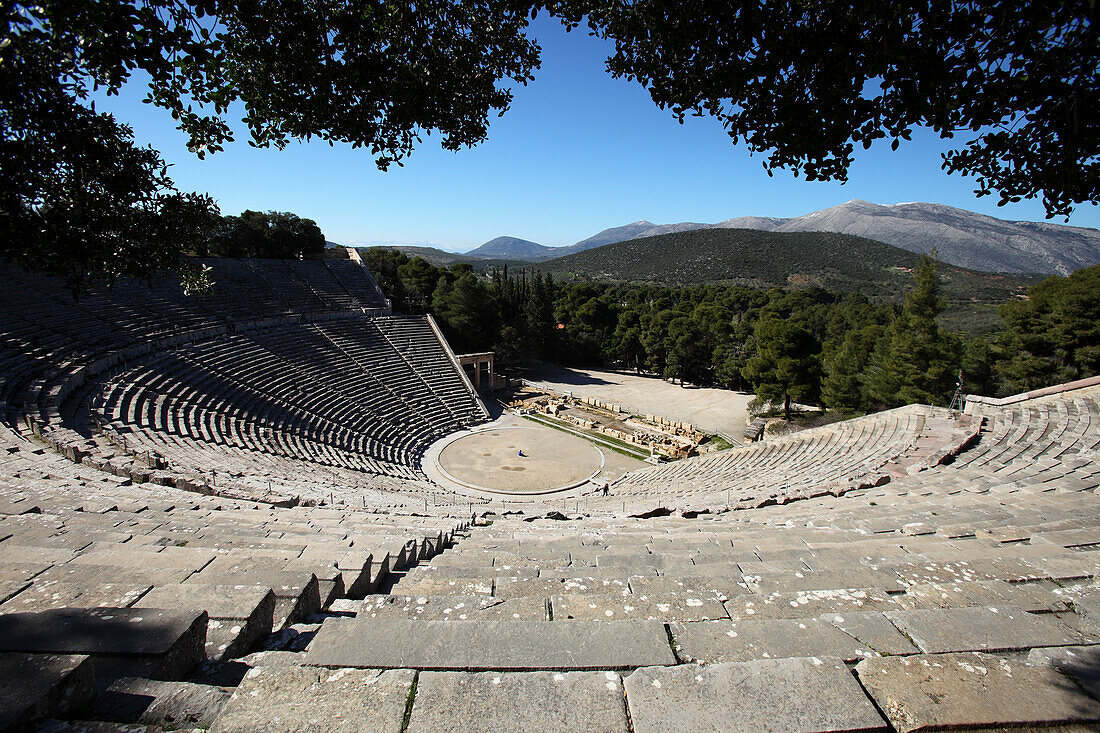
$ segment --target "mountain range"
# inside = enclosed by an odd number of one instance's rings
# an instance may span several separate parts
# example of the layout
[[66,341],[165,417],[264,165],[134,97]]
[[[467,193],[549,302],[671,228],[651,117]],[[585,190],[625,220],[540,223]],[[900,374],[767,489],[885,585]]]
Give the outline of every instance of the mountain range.
[[[889,244],[857,236],[827,232],[773,232],[715,227],[657,235],[605,245],[533,265],[538,269],[553,274],[556,281],[595,281],[687,285],[717,283],[763,288],[817,286],[833,292],[860,292],[875,299],[898,302],[913,286],[913,271],[920,258],[917,254]],[[1041,275],[980,272],[943,263],[937,267],[952,319],[964,314],[971,320],[994,305],[1022,295],[1027,287],[1041,280]]]
[[464,254],[471,259],[487,258],[534,261],[544,261],[619,242],[660,235],[704,229],[748,229],[772,232],[831,232],[854,235],[890,244],[912,252],[926,253],[935,248],[941,261],[961,267],[988,272],[1054,274],[1066,275],[1079,268],[1100,263],[1100,230],[1049,223],[1009,221],[945,205],[918,202],[882,205],[856,199],[830,208],[791,218],[738,217],[712,224],[691,222],[660,225],[644,220],[605,230],[569,246],[551,247],[512,237],[499,237]]

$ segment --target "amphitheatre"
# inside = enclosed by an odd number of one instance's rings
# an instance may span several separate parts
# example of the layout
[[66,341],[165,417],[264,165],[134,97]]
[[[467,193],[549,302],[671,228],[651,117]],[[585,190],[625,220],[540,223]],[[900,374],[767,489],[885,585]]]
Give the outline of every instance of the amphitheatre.
[[476,392],[431,317],[394,315],[372,276],[349,249],[347,257],[316,260],[206,259],[216,286],[206,295],[184,296],[174,276],[95,289],[75,300],[60,281],[4,265],[0,313],[0,730],[429,731],[731,731],[1096,730],[1100,718],[1100,378],[1000,399],[969,395],[961,411],[913,405],[655,466],[507,413]]

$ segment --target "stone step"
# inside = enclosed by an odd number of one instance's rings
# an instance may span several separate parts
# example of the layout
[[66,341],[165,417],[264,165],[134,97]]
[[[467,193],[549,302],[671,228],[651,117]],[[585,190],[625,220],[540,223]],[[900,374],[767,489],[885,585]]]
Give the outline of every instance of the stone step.
[[841,613],[867,611],[902,610],[906,607],[898,603],[896,596],[889,595],[881,588],[811,590],[786,593],[772,593],[760,595],[740,595],[730,599],[724,604],[732,620],[747,620],[771,618],[784,619],[813,617],[825,613]]
[[429,577],[422,574],[414,578],[403,578],[393,585],[392,593],[406,595],[492,595],[493,591],[494,576],[457,576]]
[[186,682],[150,680],[141,678],[122,678],[117,680],[97,697],[90,717],[96,720],[125,724],[136,724],[162,727],[169,730],[179,729],[185,726],[189,728],[209,728],[232,693],[221,687]]
[[653,621],[606,621],[592,622],[546,621],[511,622],[497,621],[472,621],[460,623],[355,617],[327,619],[307,649],[306,663],[320,666],[394,669],[407,668],[426,670],[502,671],[551,670],[622,669],[655,664],[674,664],[676,660],[670,648],[664,625]]
[[731,622],[713,622],[670,624],[670,630],[677,653],[684,661],[705,662],[739,662],[761,659],[835,656],[849,662],[884,654],[901,655],[918,653],[917,649],[878,611],[826,615],[818,618],[792,619],[766,619]]
[[713,597],[669,596],[642,594],[572,593],[552,596],[551,605],[554,620],[578,620],[585,621],[608,620],[649,620],[686,622],[729,618],[723,604]]
[[885,616],[912,640],[922,652],[930,654],[969,651],[1014,651],[1049,646],[1063,646],[1095,643],[1098,639],[1069,627],[1051,614],[1035,615],[1019,607],[1006,606],[993,608],[978,607],[935,610],[886,611]]
[[529,597],[502,599],[485,596],[431,596],[373,595],[359,601],[344,600],[333,603],[332,612],[348,613],[371,618],[393,618],[446,621],[490,620],[503,621],[520,620],[524,621],[549,620],[549,611],[546,599]]
[[134,607],[176,609],[186,608],[207,612],[209,619],[206,642],[206,656],[212,660],[230,659],[249,654],[258,642],[272,632],[277,597],[269,587],[251,585],[208,585],[196,583],[188,583],[153,588]]
[[1032,666],[1047,666],[1069,675],[1091,695],[1100,700],[1100,646],[1073,646],[1071,647],[1053,647],[1033,649],[1027,656],[1026,663]]
[[0,651],[40,654],[89,655],[94,663],[97,685],[104,687],[119,676],[139,676],[167,680],[180,679],[205,658],[205,642],[208,617],[205,612],[155,609],[109,608],[51,610],[35,613],[19,613],[0,616]]
[[222,585],[255,585],[271,589],[276,597],[273,627],[277,630],[298,622],[321,610],[321,599],[317,577],[313,573],[301,571],[255,570],[244,570],[237,572],[204,571],[189,577],[185,584]]
[[544,733],[625,733],[629,731],[620,675],[614,672],[423,672],[418,677],[415,697],[407,729],[408,733],[464,732],[529,730]]
[[863,686],[879,705],[899,733],[920,730],[964,729],[999,730],[1013,728],[1067,726],[1058,730],[1094,730],[1100,719],[1100,704],[1055,670],[1044,666],[1033,666],[1000,656],[982,653],[952,653],[863,660],[857,665],[856,672]]
[[785,731],[860,731],[885,733],[890,729],[841,659],[828,657],[752,661],[748,662],[640,668],[623,679],[633,733],[694,733],[705,730],[753,733],[764,730]]
[[[0,613],[36,612],[59,608],[78,607],[129,607],[151,589],[152,585],[146,582],[139,585],[91,582],[40,581],[36,580],[20,593],[0,606]],[[76,576],[75,581],[82,580]]]
[[249,671],[212,726],[211,733],[254,733],[258,731],[317,731],[401,733],[407,706],[415,679],[413,670],[379,670],[257,667]]
[[28,729],[34,722],[46,718],[63,718],[80,714],[92,704],[96,694],[92,660],[87,655],[62,655],[1,652],[0,657],[0,731]]

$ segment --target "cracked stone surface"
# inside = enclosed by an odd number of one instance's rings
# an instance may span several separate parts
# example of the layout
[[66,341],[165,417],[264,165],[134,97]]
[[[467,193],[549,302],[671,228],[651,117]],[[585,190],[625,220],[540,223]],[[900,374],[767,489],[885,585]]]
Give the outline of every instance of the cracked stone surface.
[[470,673],[460,672],[425,672],[419,675],[415,700],[407,733],[510,733],[517,730],[544,733],[627,733],[628,729],[621,677],[616,672],[591,672]]
[[855,669],[859,679],[899,733],[930,729],[1013,726],[1045,726],[1100,723],[1100,703],[1089,697],[1067,677],[1048,667],[1036,667],[995,655],[974,652],[871,659],[860,662]]
[[255,733],[259,731],[277,731],[281,733],[303,733],[322,730],[337,733],[400,733],[406,706],[415,675],[412,670],[381,671],[346,669],[321,669],[302,667],[269,667],[252,669],[222,710],[210,733]]
[[835,658],[800,658],[732,663],[641,668],[624,678],[628,706],[635,733],[697,733],[701,731],[723,731],[753,733],[764,730],[787,731],[888,731],[887,726],[842,660]]

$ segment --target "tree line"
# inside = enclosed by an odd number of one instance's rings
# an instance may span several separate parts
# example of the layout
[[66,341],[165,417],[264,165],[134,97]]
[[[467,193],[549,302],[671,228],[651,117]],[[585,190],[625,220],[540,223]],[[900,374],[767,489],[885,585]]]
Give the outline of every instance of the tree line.
[[245,210],[240,216],[217,216],[210,221],[201,236],[195,238],[194,253],[199,256],[222,256],[226,257],[292,259],[300,257],[311,258],[321,257],[327,243],[321,230],[314,220],[302,217],[290,212]]
[[788,417],[792,402],[815,404],[848,414],[918,403],[948,405],[961,371],[964,391],[990,395],[1007,394],[1100,373],[1100,266],[1084,269],[1067,278],[1052,277],[1029,289],[1028,297],[999,307],[1005,328],[990,335],[964,337],[940,326],[938,317],[944,306],[934,258],[924,257],[914,272],[914,284],[902,304],[877,303],[858,293],[834,293],[820,288],[790,289],[717,285],[677,286],[594,283],[560,283],[539,271],[498,269],[483,278],[464,262],[444,269],[389,248],[364,249],[364,259],[398,312],[432,313],[458,352],[493,349],[501,362],[534,358],[574,366],[614,365],[682,382],[755,392],[760,401],[783,407]]

